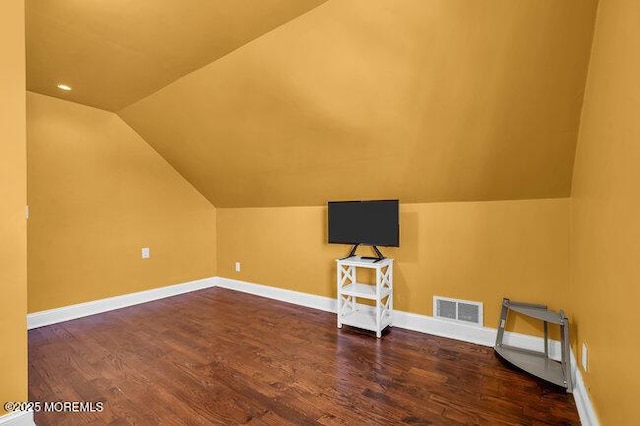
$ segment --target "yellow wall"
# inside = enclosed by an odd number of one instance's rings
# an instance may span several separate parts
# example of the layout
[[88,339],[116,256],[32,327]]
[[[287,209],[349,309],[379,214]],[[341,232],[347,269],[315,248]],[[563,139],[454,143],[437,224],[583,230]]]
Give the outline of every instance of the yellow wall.
[[[25,210],[26,202],[26,158],[24,24],[24,0],[7,0],[2,2],[2,12],[0,16],[0,232],[0,328],[0,402],[11,401],[25,401],[27,396],[27,343],[26,320],[27,301],[26,230]],[[5,413],[0,405],[0,416]]]
[[400,0],[332,0],[175,82],[118,113],[217,207],[321,206],[328,199],[359,199],[396,198],[411,203],[568,197],[595,12],[596,0]]
[[[436,295],[482,301],[485,305],[485,325],[496,327],[502,296],[525,301],[549,303],[553,308],[563,307],[567,298],[569,274],[569,199],[514,201],[413,204],[401,204],[401,248],[381,248],[385,255],[396,259],[394,303],[396,309],[432,316],[432,296]],[[336,297],[335,259],[348,254],[349,246],[326,244],[326,207],[285,207],[279,208],[218,208],[218,272],[220,276],[330,297]],[[234,272],[235,261],[241,262],[241,273]],[[523,331],[532,331],[531,327],[523,327]]]
[[599,10],[575,165],[573,186],[572,281],[570,291],[577,333],[575,343],[579,349],[585,341],[589,349],[589,369],[583,373],[600,419],[605,425],[625,425],[638,424],[638,406],[640,386],[640,371],[635,364],[640,352],[640,322],[638,318],[638,301],[640,297],[640,47],[640,3],[636,0],[601,0]]
[[[29,92],[27,99],[28,169],[28,198],[31,215],[28,225],[29,293],[29,313],[211,276],[216,274],[216,209],[186,181],[138,135],[113,113]],[[141,260],[141,247],[151,247],[151,259]]]

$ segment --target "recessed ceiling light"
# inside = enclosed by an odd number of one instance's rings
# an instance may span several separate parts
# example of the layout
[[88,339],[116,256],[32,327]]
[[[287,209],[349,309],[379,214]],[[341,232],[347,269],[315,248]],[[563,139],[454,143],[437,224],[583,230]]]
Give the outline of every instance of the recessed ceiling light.
[[64,84],[58,84],[57,87],[62,90],[66,91],[70,91],[73,89],[69,86]]

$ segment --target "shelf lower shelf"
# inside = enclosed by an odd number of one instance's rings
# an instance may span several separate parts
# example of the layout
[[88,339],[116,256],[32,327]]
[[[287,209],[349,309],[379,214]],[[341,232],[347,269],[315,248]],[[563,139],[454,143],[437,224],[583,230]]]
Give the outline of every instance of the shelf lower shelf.
[[560,362],[547,358],[544,354],[503,345],[494,348],[497,353],[504,359],[511,364],[533,375],[562,387],[567,387],[562,366]]
[[[364,298],[372,300],[378,299],[376,292],[376,286],[367,284],[359,283],[351,284],[345,286],[340,289],[340,294],[345,295],[354,296],[360,298]],[[380,299],[383,299],[390,294],[390,289],[385,287],[381,290]]]
[[[359,310],[347,314],[340,317],[340,323],[343,325],[348,325],[372,331],[378,331],[376,324],[375,311]],[[391,319],[389,315],[385,313],[383,313],[380,330],[382,330],[391,324]]]

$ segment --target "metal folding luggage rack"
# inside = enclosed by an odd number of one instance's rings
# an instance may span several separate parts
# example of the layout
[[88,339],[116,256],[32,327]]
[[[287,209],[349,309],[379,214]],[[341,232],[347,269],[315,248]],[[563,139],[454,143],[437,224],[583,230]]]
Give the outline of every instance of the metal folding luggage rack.
[[[513,365],[537,377],[565,388],[567,392],[571,393],[573,389],[571,377],[569,342],[569,322],[563,311],[556,312],[548,309],[546,305],[517,302],[504,298],[503,300],[496,341],[494,349],[500,356]],[[514,311],[529,317],[535,318],[544,322],[544,351],[542,352],[507,345],[503,343],[504,333],[509,311]],[[561,360],[557,361],[549,358],[549,350],[548,327],[549,323],[560,325],[561,337]]]

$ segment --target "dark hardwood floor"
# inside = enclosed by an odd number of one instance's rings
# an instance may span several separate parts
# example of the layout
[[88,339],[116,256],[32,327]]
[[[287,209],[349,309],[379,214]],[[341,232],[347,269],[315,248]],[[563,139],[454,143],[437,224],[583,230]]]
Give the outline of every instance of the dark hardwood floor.
[[35,413],[37,425],[124,425],[295,424],[398,424],[580,424],[572,395],[502,364],[490,348],[393,328],[379,340],[374,336],[345,326],[342,330],[336,328],[335,315],[233,291],[213,288],[29,331],[29,395],[31,401],[102,401],[105,409],[100,413]]

